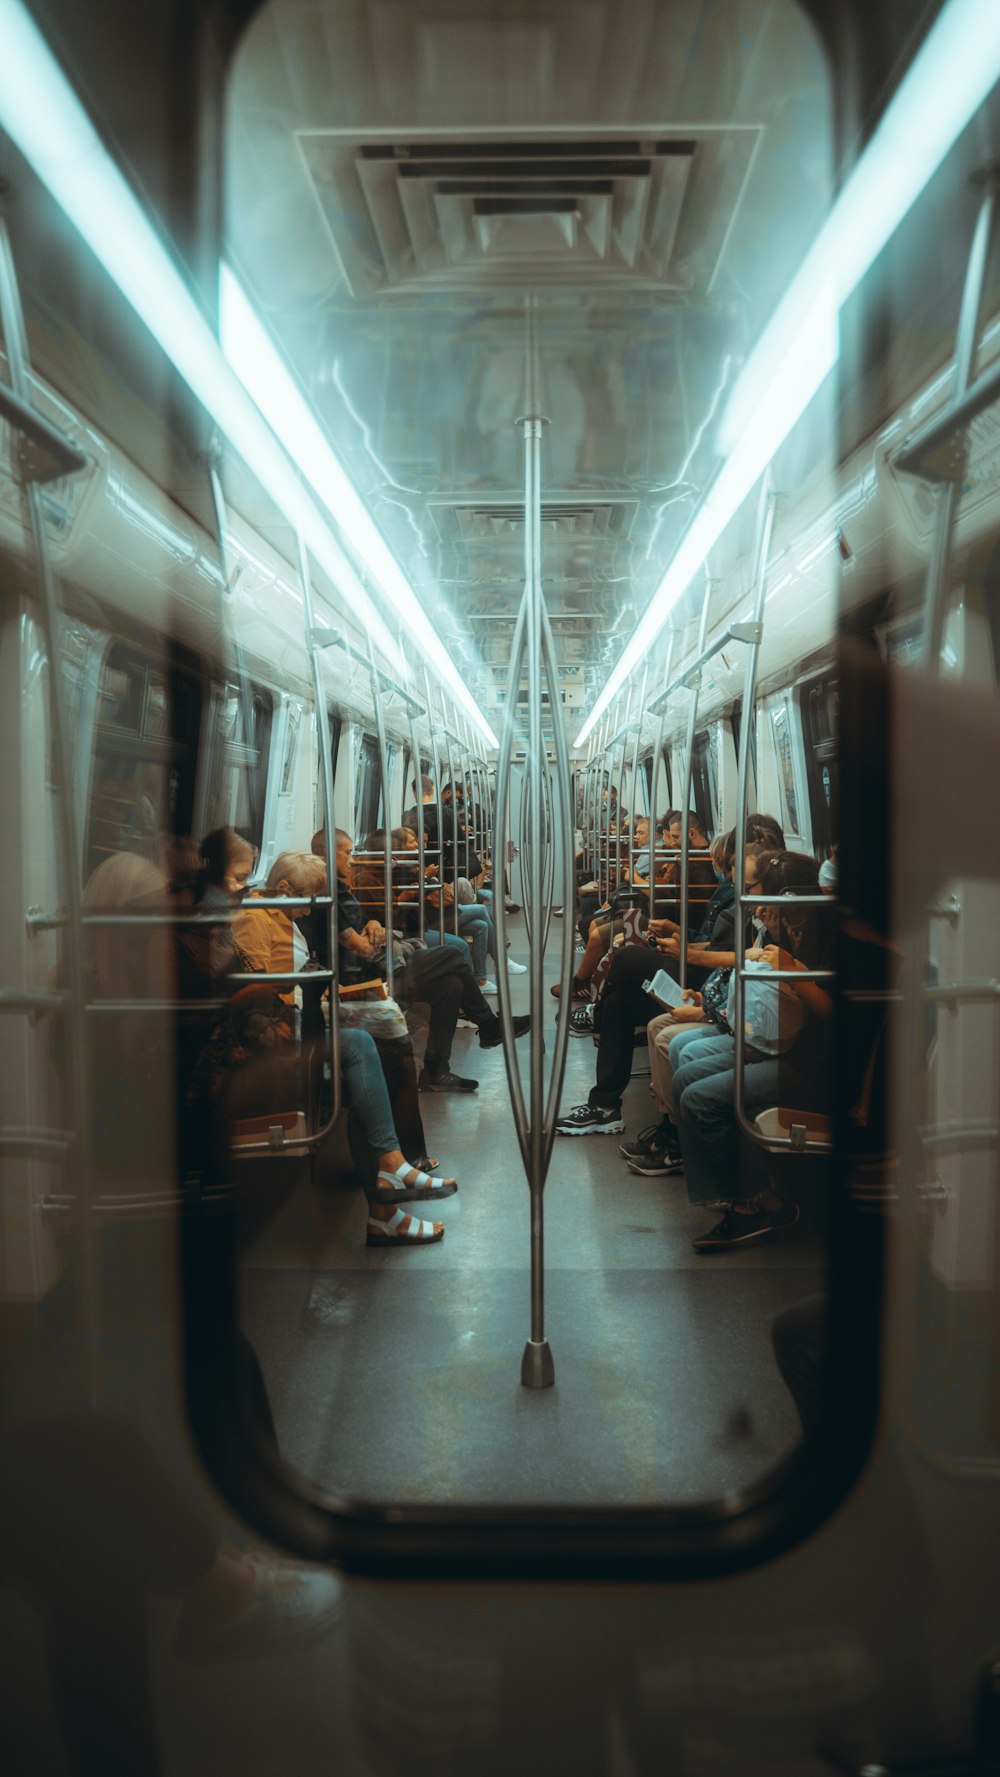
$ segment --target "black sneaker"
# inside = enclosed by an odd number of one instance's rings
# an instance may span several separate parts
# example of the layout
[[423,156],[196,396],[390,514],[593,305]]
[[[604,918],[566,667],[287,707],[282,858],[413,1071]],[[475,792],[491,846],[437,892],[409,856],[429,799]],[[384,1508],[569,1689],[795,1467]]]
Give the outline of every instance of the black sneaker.
[[[502,1026],[499,1017],[493,1022],[480,1028],[479,1045],[481,1049],[490,1049],[501,1045],[503,1040]],[[531,1021],[529,1014],[512,1017],[513,1032],[515,1039],[530,1031]]]
[[555,1134],[570,1136],[582,1136],[599,1133],[612,1134],[624,1131],[625,1125],[621,1112],[606,1108],[592,1106],[588,1103],[576,1106],[558,1120],[555,1126]]
[[418,1088],[422,1092],[473,1092],[478,1090],[479,1080],[459,1076],[447,1068],[438,1072],[430,1071],[425,1067],[422,1071]]
[[649,1150],[643,1158],[629,1159],[628,1170],[632,1173],[645,1177],[664,1177],[683,1170],[683,1161],[679,1153],[672,1155],[665,1151]]
[[584,1037],[595,1035],[594,1016],[594,1003],[576,1007],[570,1014],[569,1021],[569,1034],[573,1036]]
[[695,1251],[713,1251],[744,1243],[795,1224],[799,1218],[798,1206],[789,1205],[774,1214],[763,1212],[739,1213],[732,1209],[728,1210],[719,1223],[706,1234],[691,1241]]
[[656,1124],[648,1126],[641,1131],[634,1142],[621,1144],[619,1151],[628,1161],[645,1158],[653,1150],[663,1151],[667,1144],[667,1130],[673,1127],[662,1120]]

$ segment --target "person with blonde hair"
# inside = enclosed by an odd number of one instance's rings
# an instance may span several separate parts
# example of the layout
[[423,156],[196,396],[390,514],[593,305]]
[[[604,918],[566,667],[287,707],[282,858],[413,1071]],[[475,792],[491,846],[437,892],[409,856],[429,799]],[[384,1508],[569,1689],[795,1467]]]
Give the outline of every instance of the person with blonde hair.
[[[304,967],[309,959],[309,947],[296,922],[308,915],[309,908],[288,909],[255,906],[252,893],[233,921],[233,937],[248,972],[287,973]],[[277,857],[268,875],[263,891],[265,897],[316,897],[326,894],[327,874],[324,859],[304,851],[285,851]]]

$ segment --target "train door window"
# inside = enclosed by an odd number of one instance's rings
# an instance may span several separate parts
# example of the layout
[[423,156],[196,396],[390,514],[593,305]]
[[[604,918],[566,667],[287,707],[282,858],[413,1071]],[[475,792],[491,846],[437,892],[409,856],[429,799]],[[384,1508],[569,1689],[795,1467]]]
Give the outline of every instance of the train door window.
[[89,875],[104,858],[115,852],[136,850],[160,834],[190,831],[194,794],[195,765],[201,703],[200,687],[194,675],[172,669],[123,644],[114,644],[107,653],[101,672],[97,701],[93,787],[87,819],[85,874]]
[[293,703],[288,707],[283,759],[280,777],[280,793],[286,796],[293,789],[295,765],[297,755],[299,734],[303,712],[301,706]]
[[[332,782],[336,785],[336,777],[342,728],[342,719],[331,708],[328,712],[328,724],[330,739],[330,765]],[[324,780],[322,770],[318,769],[316,775],[312,822],[314,831],[323,825],[325,819]]]
[[274,703],[271,694],[252,684],[244,690],[230,681],[216,694],[207,823],[210,828],[229,825],[245,835],[259,849],[261,844],[264,821],[264,807]]
[[790,703],[786,697],[773,703],[770,712],[770,725],[777,770],[777,781],[781,804],[780,819],[787,840],[800,839],[803,832],[799,790],[795,769],[793,727],[790,717]]
[[717,761],[713,744],[715,729],[696,735],[694,743],[691,784],[694,809],[707,834],[711,835],[715,827],[715,811],[717,803]]
[[800,705],[803,734],[805,771],[810,805],[813,846],[818,852],[828,853],[833,843],[836,830],[837,712],[837,688],[834,680],[824,676],[801,688]]
[[362,739],[359,753],[355,786],[355,818],[354,823],[356,843],[360,843],[367,834],[378,827],[381,795],[381,776],[378,743],[374,737],[365,734]]
[[660,807],[656,811],[657,816],[665,813],[668,809],[673,807],[673,776],[670,750],[669,745],[664,744],[661,753],[662,764],[658,787]]

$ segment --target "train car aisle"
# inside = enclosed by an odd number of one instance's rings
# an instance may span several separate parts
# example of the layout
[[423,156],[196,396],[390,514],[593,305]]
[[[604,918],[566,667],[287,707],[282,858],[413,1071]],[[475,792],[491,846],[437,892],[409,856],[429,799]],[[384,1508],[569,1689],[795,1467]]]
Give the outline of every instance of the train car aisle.
[[[365,1248],[365,1204],[358,1187],[342,1180],[300,1184],[279,1213],[248,1246],[242,1278],[242,1323],[261,1355],[285,1458],[333,1494],[406,1501],[637,1503],[686,1502],[719,1496],[762,1475],[796,1441],[798,1419],[771,1357],[770,1325],[777,1312],[820,1288],[820,1240],[804,1221],[776,1242],[700,1258],[689,1244],[705,1217],[688,1206],[681,1177],[647,1181],[628,1173],[615,1136],[556,1141],[546,1189],[546,1324],[557,1367],[555,1389],[535,1393],[519,1386],[520,1357],[529,1329],[528,1189],[517,1147],[501,1053],[479,1053],[474,1033],[458,1032],[455,1062],[482,1081],[476,1095],[423,1098],[422,1109],[432,1149],[460,1179],[459,1195],[434,1209],[447,1231],[440,1245],[401,1254]],[[571,1040],[562,1102],[580,1102],[592,1080],[594,1050],[590,1040]],[[651,1120],[647,1079],[639,1076],[629,1086],[625,1107],[629,1135]],[[527,1003],[526,978],[517,978],[514,1007]]]

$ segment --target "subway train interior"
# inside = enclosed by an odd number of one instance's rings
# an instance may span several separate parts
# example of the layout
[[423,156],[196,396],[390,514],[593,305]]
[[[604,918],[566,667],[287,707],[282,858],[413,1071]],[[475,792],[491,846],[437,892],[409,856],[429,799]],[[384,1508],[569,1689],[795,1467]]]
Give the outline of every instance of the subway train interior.
[[570,1770],[582,1777],[1000,1772],[1000,700],[1000,7],[995,0],[147,0],[0,0],[0,818],[8,864],[0,913],[0,1759],[9,1777],[410,1777]]

